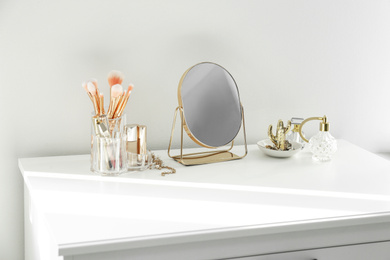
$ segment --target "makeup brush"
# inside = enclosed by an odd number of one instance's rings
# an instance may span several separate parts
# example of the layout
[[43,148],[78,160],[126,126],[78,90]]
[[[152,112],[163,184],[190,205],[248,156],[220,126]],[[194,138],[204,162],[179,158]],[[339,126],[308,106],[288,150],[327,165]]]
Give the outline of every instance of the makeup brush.
[[119,71],[118,71],[113,70],[109,72],[108,77],[108,81],[110,88],[115,85],[118,84],[122,84],[123,80],[123,74]]
[[[108,82],[111,90],[112,87],[113,86],[117,84],[122,84],[123,80],[123,74],[119,71],[113,70],[109,72],[108,77]],[[112,112],[111,101],[112,97],[111,95],[111,91],[110,92],[110,106],[108,111]]]
[[101,105],[100,104],[100,96],[99,98],[100,92],[98,88],[98,83],[96,79],[92,78],[88,81],[91,82],[95,87],[96,91],[96,95],[97,99],[96,97],[98,107],[99,109],[99,114],[103,114],[101,110],[100,109]]
[[134,86],[131,84],[130,84],[127,90],[126,96],[125,97],[119,109],[118,110],[117,114],[114,116],[120,117],[122,115],[127,103],[130,96],[132,89],[133,91]]
[[85,90],[93,104],[95,112],[95,114],[98,112],[96,108],[97,108],[97,103],[95,106],[96,101],[95,103],[95,99],[89,90],[87,86],[87,84],[88,83],[84,82],[83,81],[82,86]]
[[95,114],[98,115],[99,115],[99,109],[98,105],[97,100],[96,88],[92,82],[88,82],[87,85],[87,89],[89,93],[92,97],[92,101],[94,106]]
[[111,92],[110,90],[111,96],[110,103],[109,107],[108,114],[109,119],[112,119],[117,105],[123,92],[123,88],[120,84],[116,84],[111,87]]
[[82,87],[83,87],[93,103],[93,98],[91,94],[89,92],[87,87],[87,83],[86,82],[82,82]]

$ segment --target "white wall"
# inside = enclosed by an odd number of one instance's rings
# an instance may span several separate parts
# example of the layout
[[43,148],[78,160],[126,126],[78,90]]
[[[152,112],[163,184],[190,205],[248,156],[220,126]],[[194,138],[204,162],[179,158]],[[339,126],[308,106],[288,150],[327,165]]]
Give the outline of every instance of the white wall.
[[[97,1],[11,1],[1,0],[0,5],[0,123],[0,259],[23,259],[23,185],[17,166],[17,158],[26,157],[89,153],[89,117],[92,106],[81,85],[82,81],[92,77],[99,79],[101,90],[108,96],[106,77],[111,69],[121,70],[126,76],[125,83],[135,83],[135,88],[127,109],[128,122],[141,123],[148,125],[149,147],[153,149],[167,149],[173,113],[177,103],[177,86],[182,73],[189,67],[201,61],[212,61],[220,64],[230,71],[237,81],[245,111],[248,140],[253,143],[266,137],[267,126],[281,119],[287,120],[294,116],[306,117],[327,115],[331,123],[331,129],[334,137],[346,139],[374,152],[390,151],[389,121],[387,117],[390,110],[390,1],[352,0],[317,1],[309,0],[292,1],[208,0],[186,1],[181,0]],[[313,130],[319,127],[313,123]]]

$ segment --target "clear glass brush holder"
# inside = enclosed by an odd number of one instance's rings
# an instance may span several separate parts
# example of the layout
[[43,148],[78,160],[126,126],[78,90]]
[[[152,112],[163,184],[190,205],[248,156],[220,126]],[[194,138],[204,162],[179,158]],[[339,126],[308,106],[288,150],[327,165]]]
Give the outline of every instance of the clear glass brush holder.
[[91,139],[91,171],[97,173],[104,175],[118,175],[127,171],[127,163],[126,140],[123,130],[126,123],[126,116],[124,115],[118,118],[112,119],[108,119],[106,115],[102,115],[98,116],[92,116]]
[[109,129],[110,134],[113,136],[118,133],[123,134],[124,134],[124,127],[126,124],[126,114],[124,114],[120,117],[112,119],[108,119],[108,123]]

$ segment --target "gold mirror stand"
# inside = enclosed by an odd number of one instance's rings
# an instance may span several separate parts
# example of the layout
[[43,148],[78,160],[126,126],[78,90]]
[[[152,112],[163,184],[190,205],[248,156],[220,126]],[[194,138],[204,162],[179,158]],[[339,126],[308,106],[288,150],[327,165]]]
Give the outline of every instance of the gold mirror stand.
[[[239,156],[230,152],[234,145],[234,140],[231,141],[231,145],[227,150],[209,151],[194,153],[183,154],[183,147],[184,125],[184,119],[183,108],[179,105],[175,110],[172,128],[170,140],[168,150],[168,156],[173,159],[184,165],[195,165],[213,163],[241,159],[245,157],[248,152],[247,147],[245,125],[244,114],[244,110],[241,104],[242,118],[242,123],[244,139],[245,149],[245,153],[243,156]],[[171,155],[170,151],[175,128],[177,115],[178,111],[180,111],[181,125],[181,136],[180,155]]]

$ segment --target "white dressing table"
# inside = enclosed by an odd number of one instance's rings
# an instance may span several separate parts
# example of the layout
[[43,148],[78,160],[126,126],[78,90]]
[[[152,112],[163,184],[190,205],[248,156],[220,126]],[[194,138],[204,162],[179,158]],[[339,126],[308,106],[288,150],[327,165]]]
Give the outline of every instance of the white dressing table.
[[93,260],[142,259],[178,259],[183,260],[202,259],[285,260],[326,260],[345,259],[362,260],[370,259],[381,260],[390,259],[390,162],[343,140],[339,140],[339,148],[332,161],[327,163],[312,162],[310,151],[303,151],[292,158],[282,159],[267,157],[254,145],[248,146],[249,153],[244,159],[220,163],[186,167],[168,158],[165,151],[155,151],[166,164],[177,169],[177,173],[163,177],[155,170],[129,173],[116,177],[103,177],[90,172],[89,155],[19,159],[19,165],[25,184],[25,236],[26,260],[35,259]]

